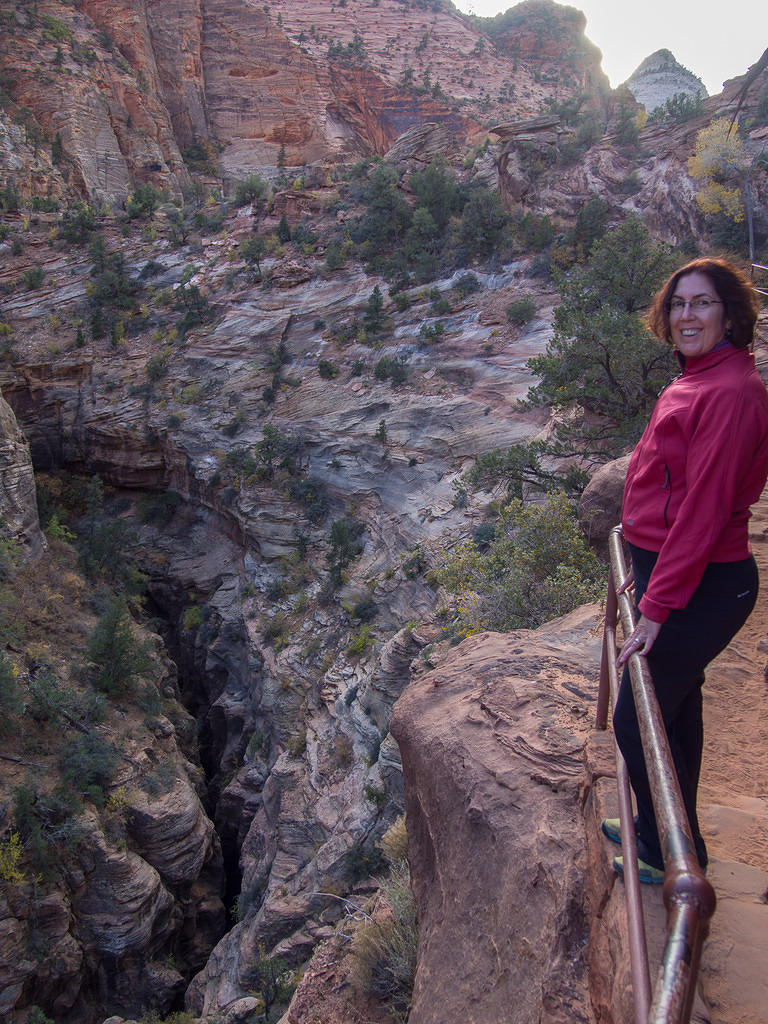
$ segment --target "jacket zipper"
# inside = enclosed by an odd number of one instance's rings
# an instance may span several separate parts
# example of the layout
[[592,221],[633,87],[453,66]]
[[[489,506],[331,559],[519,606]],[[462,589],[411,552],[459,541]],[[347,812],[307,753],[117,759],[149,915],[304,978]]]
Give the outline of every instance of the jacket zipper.
[[665,479],[661,490],[668,489],[669,493],[664,508],[664,522],[667,529],[669,528],[668,513],[669,504],[671,499],[671,484],[669,467],[665,465]]

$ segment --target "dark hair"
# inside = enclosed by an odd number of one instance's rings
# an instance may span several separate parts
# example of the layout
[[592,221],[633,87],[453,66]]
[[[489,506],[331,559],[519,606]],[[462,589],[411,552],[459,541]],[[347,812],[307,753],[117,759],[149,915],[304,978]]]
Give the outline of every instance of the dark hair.
[[736,348],[747,348],[753,340],[754,328],[761,302],[758,294],[745,274],[738,268],[726,260],[718,258],[702,258],[690,262],[674,273],[656,295],[647,318],[649,329],[661,340],[672,343],[669,313],[670,302],[681,278],[693,273],[701,273],[708,278],[718,298],[723,304],[725,318],[731,322],[727,337]]

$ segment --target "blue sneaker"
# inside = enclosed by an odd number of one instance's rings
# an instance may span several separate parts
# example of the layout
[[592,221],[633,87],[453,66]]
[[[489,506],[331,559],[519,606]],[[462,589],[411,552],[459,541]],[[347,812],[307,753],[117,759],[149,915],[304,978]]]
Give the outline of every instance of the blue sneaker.
[[[664,881],[664,871],[656,868],[637,858],[639,880],[643,883],[650,884],[662,884]],[[623,856],[618,856],[613,859],[613,868],[623,879],[624,873]]]
[[614,843],[621,844],[621,823],[619,818],[607,818],[602,820],[601,825],[601,830],[606,837]]

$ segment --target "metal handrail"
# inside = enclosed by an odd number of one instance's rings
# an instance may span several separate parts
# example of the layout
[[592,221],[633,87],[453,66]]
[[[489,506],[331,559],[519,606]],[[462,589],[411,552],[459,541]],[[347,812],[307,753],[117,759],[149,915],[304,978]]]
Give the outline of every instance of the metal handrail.
[[768,288],[764,287],[759,287],[755,282],[755,270],[768,272],[768,266],[752,262],[750,277],[752,285],[758,293],[764,296],[768,296]]
[[[665,729],[645,657],[635,653],[629,658],[628,665],[665,868],[664,900],[667,911],[666,942],[651,1001],[649,974],[630,795],[625,762],[616,747],[624,874],[629,923],[630,957],[636,1024],[689,1024],[703,943],[706,938],[716,902],[714,891],[699,865]],[[627,575],[620,525],[612,530],[609,539],[610,572],[606,608],[596,726],[605,730],[610,698],[615,706],[619,686],[615,634],[618,618],[626,637],[635,629],[634,609],[627,593],[617,594]]]

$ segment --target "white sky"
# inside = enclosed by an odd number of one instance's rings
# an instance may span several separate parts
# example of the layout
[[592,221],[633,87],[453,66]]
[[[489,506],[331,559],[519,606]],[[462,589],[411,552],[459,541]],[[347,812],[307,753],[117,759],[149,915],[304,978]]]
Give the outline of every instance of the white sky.
[[[625,81],[646,57],[662,47],[670,50],[678,61],[701,79],[710,94],[719,93],[725,80],[744,74],[759,58],[768,45],[768,0],[631,0],[575,0],[567,5],[582,10],[587,18],[586,35],[603,53],[602,67],[613,88]],[[516,5],[502,0],[454,0],[460,10],[486,18]]]

